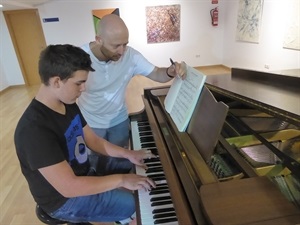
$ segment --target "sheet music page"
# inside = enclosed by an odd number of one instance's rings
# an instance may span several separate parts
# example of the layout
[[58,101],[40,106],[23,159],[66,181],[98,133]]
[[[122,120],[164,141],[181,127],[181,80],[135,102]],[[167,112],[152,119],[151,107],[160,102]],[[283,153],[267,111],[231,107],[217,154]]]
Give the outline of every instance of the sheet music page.
[[[185,80],[182,80],[177,94],[172,95],[172,106],[168,105],[169,109],[169,113],[177,127],[180,132],[185,131],[186,128],[189,122],[197,102],[201,92],[203,86],[205,82],[206,76],[195,69],[191,67],[188,67],[187,76]],[[171,90],[173,83],[170,89]],[[167,96],[168,98],[169,92]]]
[[174,79],[172,84],[168,92],[164,102],[166,111],[169,113],[170,113],[175,102],[177,96],[179,92],[181,86],[183,82],[183,80],[177,76]]

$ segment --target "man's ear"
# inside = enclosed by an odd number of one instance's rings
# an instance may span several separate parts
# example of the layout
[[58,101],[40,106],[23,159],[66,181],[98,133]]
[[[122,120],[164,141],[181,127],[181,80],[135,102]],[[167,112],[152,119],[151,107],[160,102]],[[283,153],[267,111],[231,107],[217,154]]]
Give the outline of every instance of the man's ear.
[[101,37],[98,35],[95,37],[96,42],[101,45],[102,45],[103,42]]
[[61,87],[60,86],[60,82],[61,80],[59,76],[53,76],[55,77],[51,77],[49,80],[50,87],[51,86],[57,88]]

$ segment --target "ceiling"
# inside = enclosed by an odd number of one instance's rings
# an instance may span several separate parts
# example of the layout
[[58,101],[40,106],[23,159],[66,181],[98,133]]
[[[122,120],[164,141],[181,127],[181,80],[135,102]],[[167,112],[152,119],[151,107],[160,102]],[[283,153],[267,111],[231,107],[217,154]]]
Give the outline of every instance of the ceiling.
[[12,10],[27,9],[31,8],[35,8],[40,5],[50,1],[52,0],[0,0],[0,4],[4,6],[1,9],[0,7],[0,11]]

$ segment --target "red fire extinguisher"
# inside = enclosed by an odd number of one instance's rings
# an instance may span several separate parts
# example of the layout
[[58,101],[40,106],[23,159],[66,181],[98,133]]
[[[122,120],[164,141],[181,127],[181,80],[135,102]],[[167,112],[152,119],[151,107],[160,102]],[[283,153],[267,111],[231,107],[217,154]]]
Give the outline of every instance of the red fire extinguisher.
[[210,13],[213,27],[214,26],[218,26],[218,8],[217,7],[213,9],[210,11]]

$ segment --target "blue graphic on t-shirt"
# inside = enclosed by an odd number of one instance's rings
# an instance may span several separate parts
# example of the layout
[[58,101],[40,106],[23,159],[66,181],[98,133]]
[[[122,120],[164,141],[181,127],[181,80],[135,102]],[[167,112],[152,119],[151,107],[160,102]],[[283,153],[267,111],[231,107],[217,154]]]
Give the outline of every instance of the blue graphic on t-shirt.
[[73,160],[75,160],[80,164],[82,164],[86,162],[88,157],[88,153],[87,150],[86,145],[83,138],[83,132],[81,120],[79,115],[77,115],[72,121],[69,127],[65,133],[66,140],[68,149],[69,156],[68,160],[70,164]]

